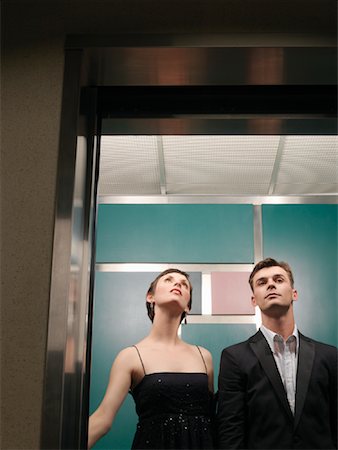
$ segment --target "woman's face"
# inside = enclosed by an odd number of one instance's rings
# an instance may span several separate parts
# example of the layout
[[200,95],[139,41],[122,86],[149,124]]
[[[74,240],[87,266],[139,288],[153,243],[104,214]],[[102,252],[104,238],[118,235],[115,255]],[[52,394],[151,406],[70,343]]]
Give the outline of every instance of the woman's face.
[[160,277],[156,285],[154,294],[148,294],[148,301],[154,301],[156,305],[169,302],[173,302],[181,306],[182,311],[189,312],[190,291],[191,287],[188,279],[183,275],[176,272],[172,272]]

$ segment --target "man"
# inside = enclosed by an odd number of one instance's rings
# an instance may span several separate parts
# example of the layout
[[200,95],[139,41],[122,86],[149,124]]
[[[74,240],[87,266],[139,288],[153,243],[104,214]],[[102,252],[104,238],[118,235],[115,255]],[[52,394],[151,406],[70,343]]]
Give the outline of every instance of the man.
[[297,300],[297,292],[294,288],[293,276],[289,264],[268,258],[256,264],[250,276],[249,281],[253,294],[252,303],[261,309],[262,325],[259,331],[246,341],[229,347],[222,351],[219,376],[217,417],[218,437],[218,447],[224,449],[328,449],[337,448],[337,348],[313,340],[302,335],[298,330],[294,320],[293,302]]

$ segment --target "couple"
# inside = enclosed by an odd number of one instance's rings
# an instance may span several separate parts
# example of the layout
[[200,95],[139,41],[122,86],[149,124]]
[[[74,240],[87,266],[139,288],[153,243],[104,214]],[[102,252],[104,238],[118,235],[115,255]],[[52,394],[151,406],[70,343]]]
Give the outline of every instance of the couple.
[[[230,449],[322,449],[337,448],[337,348],[311,340],[298,332],[294,319],[293,303],[297,298],[291,270],[288,264],[268,258],[256,264],[248,280],[252,290],[252,303],[261,309],[262,325],[259,331],[247,341],[224,349],[221,358],[217,396],[213,395],[213,368],[211,353],[204,348],[185,343],[177,335],[178,326],[190,309],[192,288],[188,274],[177,269],[169,269],[161,273],[151,284],[147,293],[146,302],[149,317],[153,324],[149,335],[134,346],[120,351],[113,364],[106,393],[98,409],[90,416],[88,447],[92,447],[109,429],[120,406],[129,392],[134,398],[139,421],[132,445],[132,449],[209,449],[213,448]],[[215,416],[213,409],[215,396],[217,399],[217,411]]]

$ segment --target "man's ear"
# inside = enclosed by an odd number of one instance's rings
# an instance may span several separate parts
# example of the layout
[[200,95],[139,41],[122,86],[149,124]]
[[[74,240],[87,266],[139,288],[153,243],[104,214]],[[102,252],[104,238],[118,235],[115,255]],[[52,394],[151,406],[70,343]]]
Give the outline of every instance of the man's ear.
[[295,289],[293,289],[292,292],[292,300],[295,301],[298,299],[298,291]]
[[257,306],[256,299],[255,301],[255,297],[253,294],[251,297],[251,302],[254,307]]

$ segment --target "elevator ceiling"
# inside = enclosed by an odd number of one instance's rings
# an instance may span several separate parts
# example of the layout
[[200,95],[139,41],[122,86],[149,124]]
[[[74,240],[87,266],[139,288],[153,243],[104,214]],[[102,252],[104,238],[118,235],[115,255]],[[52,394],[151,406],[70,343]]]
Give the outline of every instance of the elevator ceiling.
[[217,135],[187,136],[128,136],[102,136],[99,183],[99,197],[138,195],[146,196],[157,195],[193,195],[270,196],[317,195],[338,194],[338,136],[221,136]]

